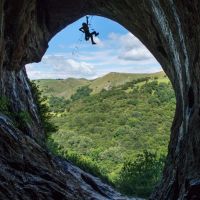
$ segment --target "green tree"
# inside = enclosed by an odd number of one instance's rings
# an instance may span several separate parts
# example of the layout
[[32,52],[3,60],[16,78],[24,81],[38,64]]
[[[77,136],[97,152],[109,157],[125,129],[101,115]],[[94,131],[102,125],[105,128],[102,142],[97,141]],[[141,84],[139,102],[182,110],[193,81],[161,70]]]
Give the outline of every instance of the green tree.
[[88,87],[90,86],[84,86],[79,88],[78,88],[75,94],[71,96],[71,99],[74,101],[82,98],[85,97],[89,96],[92,91],[93,90]]
[[63,99],[65,98],[63,97],[50,96],[48,99],[49,107],[50,111],[55,112],[63,112],[67,107],[70,103],[70,100]]
[[57,127],[57,126],[50,122],[51,116],[50,111],[49,113],[49,108],[46,103],[47,97],[43,96],[42,97],[42,93],[39,89],[39,85],[38,87],[34,81],[30,81],[31,90],[33,95],[33,97],[37,106],[40,118],[45,132],[47,135],[50,132],[56,132],[58,130]]
[[120,173],[119,184],[119,189],[123,192],[129,195],[137,195],[141,197],[148,197],[151,193],[156,184],[158,183],[160,179],[164,161],[163,156],[159,158],[158,157],[156,153],[148,152],[149,151],[144,151],[144,152],[137,155],[135,160],[133,161],[126,161]]

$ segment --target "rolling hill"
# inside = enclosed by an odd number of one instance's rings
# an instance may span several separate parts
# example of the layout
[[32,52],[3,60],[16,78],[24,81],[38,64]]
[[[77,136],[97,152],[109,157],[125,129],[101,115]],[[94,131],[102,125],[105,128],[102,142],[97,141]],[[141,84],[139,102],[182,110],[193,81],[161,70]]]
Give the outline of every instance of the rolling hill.
[[76,92],[78,88],[88,85],[92,90],[93,95],[94,94],[98,93],[103,89],[109,90],[110,89],[124,84],[133,80],[136,80],[140,78],[149,77],[153,78],[156,77],[160,79],[165,76],[164,72],[160,72],[151,74],[141,74],[121,73],[111,72],[111,73],[93,80],[81,79],[70,78],[66,79],[47,79],[35,80],[34,82],[38,85],[40,90],[42,90],[44,95],[48,96],[52,96],[63,97],[66,99],[68,99]]

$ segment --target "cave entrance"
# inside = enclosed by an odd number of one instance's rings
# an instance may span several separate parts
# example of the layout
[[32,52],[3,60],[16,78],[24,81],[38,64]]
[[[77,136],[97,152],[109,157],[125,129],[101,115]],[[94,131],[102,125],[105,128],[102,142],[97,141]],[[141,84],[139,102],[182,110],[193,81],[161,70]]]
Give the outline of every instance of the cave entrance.
[[170,127],[172,122],[175,108],[175,101],[174,92],[170,83],[167,77],[156,60],[143,44],[127,30],[115,22],[103,17],[93,16],[92,26],[100,32],[100,36],[94,39],[98,45],[91,45],[91,42],[84,41],[84,36],[79,32],[82,22],[85,21],[85,17],[80,19],[56,35],[49,44],[49,48],[39,64],[35,64],[27,65],[27,72],[30,78],[34,80],[39,79],[36,82],[47,97],[47,100],[52,117],[52,123],[59,127],[56,133],[49,134],[48,143],[51,150],[67,158],[85,170],[96,175],[113,184],[123,192],[128,195],[138,195],[146,198],[152,191],[152,188],[161,175],[164,159],[167,153],[167,147],[169,140]]

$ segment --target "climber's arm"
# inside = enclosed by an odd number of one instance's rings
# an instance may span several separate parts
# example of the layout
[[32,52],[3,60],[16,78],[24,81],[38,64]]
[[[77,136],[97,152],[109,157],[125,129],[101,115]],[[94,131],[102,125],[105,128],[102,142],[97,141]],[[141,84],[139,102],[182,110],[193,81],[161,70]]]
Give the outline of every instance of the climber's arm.
[[84,30],[82,26],[80,29],[79,27],[79,31],[83,32],[84,34]]

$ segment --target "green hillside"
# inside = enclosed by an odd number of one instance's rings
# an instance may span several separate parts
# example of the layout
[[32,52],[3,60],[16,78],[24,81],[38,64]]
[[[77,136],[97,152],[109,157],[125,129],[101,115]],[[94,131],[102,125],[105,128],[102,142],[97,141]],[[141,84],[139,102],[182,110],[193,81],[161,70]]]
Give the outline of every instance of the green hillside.
[[[111,73],[103,77],[92,81],[83,80],[84,86],[81,87],[72,95],[70,100],[65,100],[59,96],[63,91],[60,86],[66,87],[60,83],[64,80],[52,80],[56,91],[56,85],[59,85],[59,92],[51,93],[52,96],[48,98],[51,113],[53,116],[52,123],[58,127],[58,131],[49,135],[47,143],[50,149],[55,153],[65,157],[89,172],[107,179],[123,192],[129,195],[134,194],[142,196],[148,196],[159,179],[163,163],[162,158],[166,155],[171,123],[173,118],[175,107],[175,101],[174,92],[169,81],[164,73],[151,74],[145,75],[125,74]],[[98,81],[101,86],[102,90],[98,93],[89,88],[92,84],[97,85]],[[112,86],[109,89],[104,87],[109,81]],[[120,83],[117,87],[117,76],[120,76]],[[141,171],[144,166],[148,167]],[[39,81],[40,87],[42,81]]]
[[98,93],[103,89],[109,90],[110,89],[117,86],[122,85],[133,80],[135,80],[139,78],[147,77],[161,77],[165,74],[162,72],[151,74],[138,74],[120,73],[112,72],[104,76],[93,80],[79,79],[72,78],[64,79],[43,79],[34,81],[36,82],[36,83],[43,92],[44,95],[48,96],[52,96],[63,97],[66,99],[70,99],[71,95],[72,95],[76,92],[78,88],[88,85],[92,90],[92,94]]
[[67,79],[43,79],[34,81],[39,87],[43,92],[44,95],[47,96],[52,96],[63,97],[67,99],[69,99],[75,92],[78,88],[87,85],[91,82],[85,79],[81,79],[69,78]]
[[101,91],[103,89],[109,90],[114,87],[122,85],[133,80],[135,80],[139,78],[150,77],[155,77],[155,76],[159,77],[163,75],[163,72],[161,72],[153,74],[139,74],[121,73],[112,72],[102,77],[98,78],[91,82],[91,83],[89,87],[93,90],[93,93],[97,93]]

